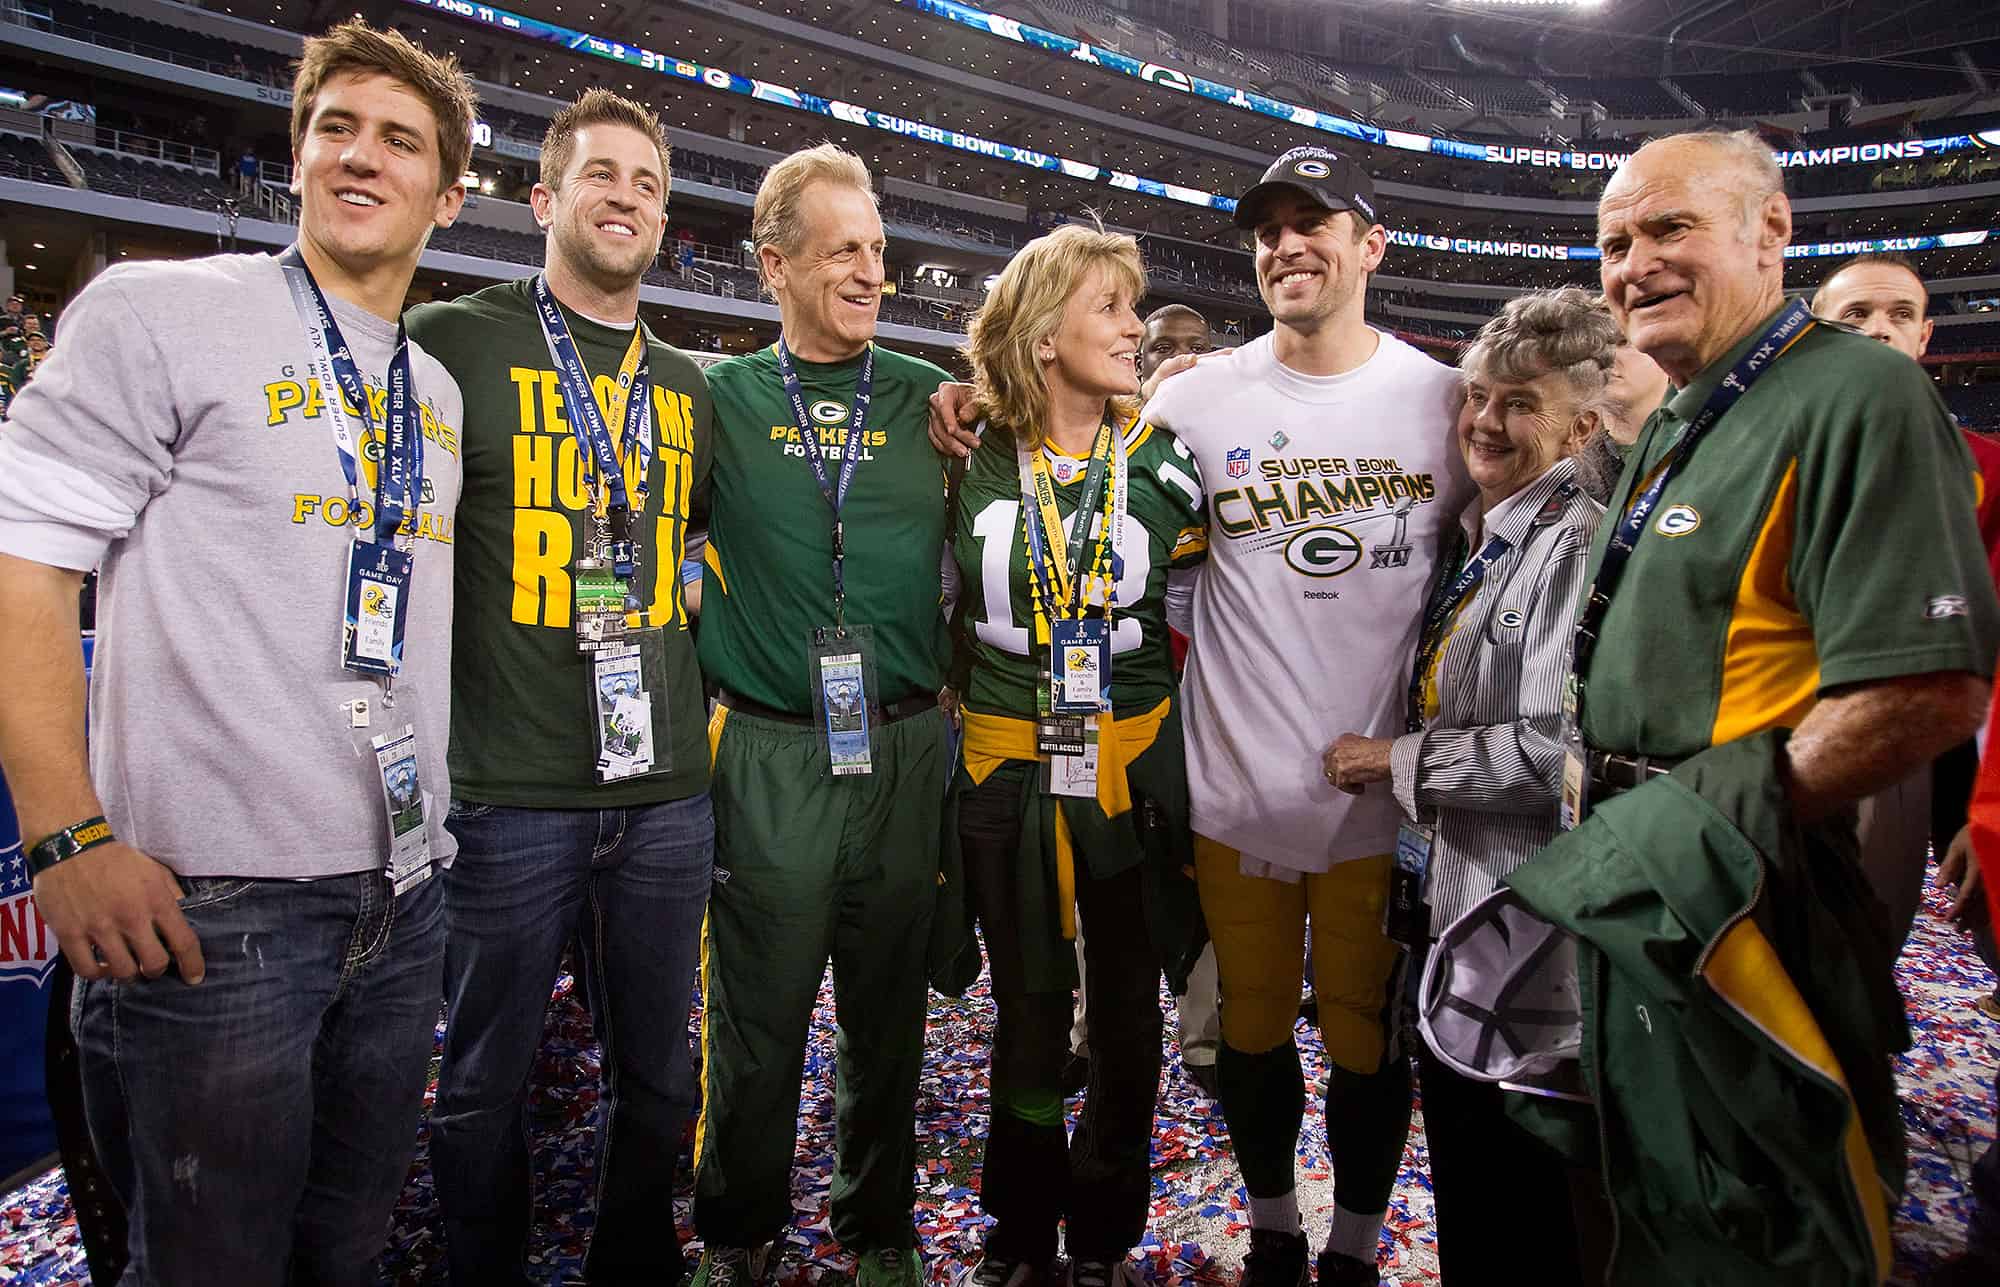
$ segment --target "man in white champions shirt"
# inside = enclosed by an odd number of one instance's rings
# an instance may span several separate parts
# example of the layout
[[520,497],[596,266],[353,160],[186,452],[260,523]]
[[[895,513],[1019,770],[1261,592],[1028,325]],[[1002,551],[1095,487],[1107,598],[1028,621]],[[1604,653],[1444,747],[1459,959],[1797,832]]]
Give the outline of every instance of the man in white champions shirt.
[[1384,788],[1345,792],[1321,774],[1322,752],[1350,723],[1389,737],[1402,729],[1408,676],[1425,596],[1447,525],[1471,492],[1450,438],[1460,395],[1457,373],[1363,322],[1365,284],[1386,250],[1369,176],[1338,153],[1310,145],[1287,152],[1239,202],[1235,222],[1255,233],[1257,284],[1276,324],[1273,333],[1167,379],[1145,411],[1191,449],[1210,488],[1210,561],[1197,582],[1184,696],[1199,889],[1220,966],[1223,1042],[1217,1066],[1221,1102],[1251,1202],[1252,1242],[1243,1280],[1248,1287],[1296,1287],[1306,1281],[1307,1255],[1294,1192],[1294,1160],[1305,1086],[1293,1037],[1308,920],[1322,1033],[1331,1062],[1326,1116],[1337,1191],[1333,1225],[1317,1264],[1319,1286],[1377,1283],[1376,1246],[1407,1130],[1411,1085],[1391,1022],[1400,954],[1381,929],[1400,811]]

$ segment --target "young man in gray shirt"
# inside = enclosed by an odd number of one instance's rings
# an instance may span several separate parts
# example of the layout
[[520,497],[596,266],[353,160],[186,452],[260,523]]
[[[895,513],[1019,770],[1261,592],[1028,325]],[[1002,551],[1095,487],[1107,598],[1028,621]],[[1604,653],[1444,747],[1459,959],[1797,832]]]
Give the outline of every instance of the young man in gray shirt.
[[[460,391],[442,367],[402,337],[396,318],[431,227],[449,225],[461,205],[473,93],[457,65],[355,21],[307,43],[294,88],[294,182],[302,207],[299,242],[285,254],[114,266],[80,294],[65,317],[65,343],[16,405],[0,446],[0,670],[13,678],[0,712],[0,757],[16,799],[39,907],[79,980],[73,1012],[91,1134],[130,1218],[130,1279],[154,1284],[368,1284],[413,1147],[440,995],[443,923],[435,866],[453,853],[443,826],[454,515],[459,487]],[[82,571],[101,564],[100,619],[87,769],[75,598]]]

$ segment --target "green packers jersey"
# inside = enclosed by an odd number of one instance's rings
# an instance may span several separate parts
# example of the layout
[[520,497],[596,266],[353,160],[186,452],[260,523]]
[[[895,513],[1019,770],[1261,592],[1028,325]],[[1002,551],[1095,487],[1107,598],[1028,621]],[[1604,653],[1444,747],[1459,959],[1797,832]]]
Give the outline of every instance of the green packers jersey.
[[[991,429],[971,458],[958,492],[953,552],[961,576],[961,613],[973,664],[964,700],[971,711],[1028,718],[1037,712],[1039,677],[1046,660],[1036,642],[1019,470],[1013,436]],[[1112,613],[1111,701],[1119,713],[1148,710],[1175,690],[1165,613],[1167,571],[1193,566],[1205,556],[1207,546],[1204,499],[1197,468],[1189,452],[1167,431],[1142,424],[1124,430],[1128,464],[1127,514],[1113,569],[1117,593]],[[1045,446],[1056,484],[1057,508],[1066,527],[1083,496],[1088,464]],[[1105,517],[1102,494],[1092,501],[1099,515],[1083,551],[1087,564]]]
[[[807,651],[812,630],[832,624],[832,511],[806,455],[771,347],[717,364],[707,373],[714,400],[717,443],[698,655],[709,681],[762,705],[801,716],[812,711]],[[948,637],[941,609],[940,565],[946,536],[945,481],[941,460],[928,441],[928,397],[951,376],[929,363],[875,346],[872,397],[843,514],[847,623],[872,627],[878,702],[888,703],[938,691],[944,685]],[[793,358],[824,455],[828,482],[836,485],[861,359],[817,364]]]
[[[1606,614],[1586,674],[1583,733],[1594,747],[1677,759],[1773,727],[1796,728],[1825,690],[1939,670],[1990,675],[2000,642],[2000,609],[1975,520],[1975,466],[1926,372],[1896,350],[1841,328],[1819,324],[1801,336],[1714,427],[1663,491]],[[1762,336],[1763,325],[1654,412],[1632,452],[1593,543],[1589,576],[1595,578],[1610,538],[1642,478],[1667,456],[1718,384]]]

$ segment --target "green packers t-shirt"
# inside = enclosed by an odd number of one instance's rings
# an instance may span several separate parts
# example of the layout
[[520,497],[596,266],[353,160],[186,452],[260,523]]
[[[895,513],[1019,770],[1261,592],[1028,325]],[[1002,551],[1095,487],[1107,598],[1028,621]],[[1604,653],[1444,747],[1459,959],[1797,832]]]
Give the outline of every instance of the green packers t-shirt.
[[[1975,523],[1974,464],[1927,374],[1907,356],[1858,334],[1821,323],[1803,334],[1712,429],[1662,494],[1613,598],[1586,676],[1584,736],[1596,748],[1675,758],[1774,727],[1796,727],[1826,688],[1936,671],[1991,673],[2000,644],[2000,608]],[[1636,486],[1672,448],[1714,388],[1759,339],[1770,318],[1750,338],[1698,375],[1651,417],[1632,451],[1592,544],[1591,578]]]
[[[524,279],[409,312],[409,333],[452,372],[464,394],[464,488],[458,512],[450,769],[455,797],[514,807],[586,809],[634,806],[686,798],[707,788],[709,772],[701,682],[677,574],[686,544],[686,519],[706,485],[711,462],[711,404],[701,372],[690,358],[662,342],[648,344],[654,456],[639,520],[637,590],[647,612],[632,622],[664,627],[667,690],[652,699],[666,704],[671,770],[662,774],[598,785],[588,660],[574,646],[572,565],[587,534],[589,496],[582,482],[582,455],[563,409],[560,382],[534,311],[532,280]],[[565,308],[564,315],[602,409],[607,409],[632,332],[595,323]],[[637,457],[626,450],[628,487]]]
[[[715,403],[717,444],[702,600],[700,663],[708,680],[763,706],[805,717],[813,710],[806,652],[813,629],[832,624],[832,513],[805,453],[772,347],[717,364],[707,372]],[[945,474],[928,437],[928,397],[951,376],[930,363],[877,347],[875,351],[872,398],[842,518],[845,537],[846,622],[873,627],[878,702],[890,703],[942,688],[948,658],[947,633],[941,610],[940,567],[946,533]],[[848,421],[862,359],[817,364],[793,359],[823,449],[829,483],[837,486]]]
[[[1014,437],[1002,430],[989,430],[971,457],[959,489],[953,553],[960,571],[964,622],[973,663],[965,698],[968,710],[1025,719],[1036,714],[1044,648],[1035,643],[1019,470]],[[1112,635],[1111,696],[1119,714],[1148,711],[1175,690],[1165,614],[1167,571],[1191,566],[1206,556],[1207,540],[1199,472],[1187,450],[1167,431],[1139,423],[1124,430],[1128,464],[1127,518],[1121,539]],[[1089,464],[1044,445],[1056,487],[1057,510],[1066,528],[1084,494]],[[1103,523],[1102,493],[1092,501],[1099,515],[1083,554],[1087,563]]]

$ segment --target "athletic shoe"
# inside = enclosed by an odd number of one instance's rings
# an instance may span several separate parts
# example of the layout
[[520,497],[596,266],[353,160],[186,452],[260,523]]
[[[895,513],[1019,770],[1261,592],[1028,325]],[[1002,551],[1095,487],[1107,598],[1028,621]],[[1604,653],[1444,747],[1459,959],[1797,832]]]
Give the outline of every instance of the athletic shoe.
[[1974,1003],[1975,1008],[1983,1015],[1991,1020],[2000,1021],[2000,993],[1987,993],[1977,998]]
[[712,1248],[705,1250],[688,1287],[757,1287],[762,1281],[766,1263],[766,1250],[762,1248]]
[[881,1248],[861,1255],[856,1275],[856,1287],[922,1287],[924,1276],[918,1253],[913,1249]]
[[1317,1258],[1317,1287],[1376,1287],[1380,1282],[1379,1269],[1373,1261],[1365,1261],[1324,1249]]
[[1252,1227],[1250,1249],[1245,1259],[1239,1287],[1306,1287],[1309,1283],[1307,1242],[1304,1233],[1286,1233]]
[[988,1254],[973,1266],[962,1272],[956,1280],[955,1287],[1039,1287],[1047,1275],[1049,1267],[1034,1265],[1024,1261],[1010,1260]]
[[1219,1099],[1219,1083],[1215,1064],[1190,1064],[1183,1062],[1183,1070],[1187,1077],[1207,1100],[1215,1101]]
[[1069,1264],[1068,1287],[1139,1287],[1138,1280],[1127,1260],[1110,1261],[1074,1259]]

